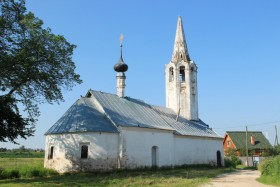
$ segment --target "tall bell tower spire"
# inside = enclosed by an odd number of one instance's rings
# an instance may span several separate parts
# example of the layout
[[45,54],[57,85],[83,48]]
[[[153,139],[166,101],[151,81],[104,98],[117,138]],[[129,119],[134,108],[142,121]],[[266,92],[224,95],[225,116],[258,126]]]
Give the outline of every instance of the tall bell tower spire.
[[195,63],[191,60],[188,52],[187,45],[183,28],[182,19],[179,15],[176,32],[173,52],[171,60],[168,64],[165,65],[165,70],[166,92],[166,107],[174,110],[177,114],[177,115],[185,118],[189,120],[199,120],[198,115],[198,109],[197,86],[197,67]]
[[185,37],[182,21],[182,19],[180,15],[178,18],[176,33],[175,37],[174,48],[172,56],[172,60],[170,60],[174,63],[177,63],[182,60],[186,61],[190,61],[190,57],[189,56],[186,42]]

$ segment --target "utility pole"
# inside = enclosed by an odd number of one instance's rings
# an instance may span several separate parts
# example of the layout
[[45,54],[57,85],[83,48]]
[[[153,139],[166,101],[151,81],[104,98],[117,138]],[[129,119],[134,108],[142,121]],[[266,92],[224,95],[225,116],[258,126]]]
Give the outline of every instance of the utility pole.
[[274,145],[276,146],[280,145],[278,143],[278,137],[277,130],[277,126],[275,124],[275,130],[276,136],[275,137],[275,141]]
[[246,154],[247,166],[249,166],[248,153],[248,130],[246,125]]

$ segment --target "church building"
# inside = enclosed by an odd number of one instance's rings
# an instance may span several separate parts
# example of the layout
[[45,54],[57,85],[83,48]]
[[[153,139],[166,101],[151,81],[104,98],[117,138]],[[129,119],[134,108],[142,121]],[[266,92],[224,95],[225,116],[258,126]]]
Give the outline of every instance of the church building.
[[45,157],[44,166],[61,172],[111,170],[111,169],[172,166],[188,164],[208,164],[222,166],[224,158],[223,153],[223,138],[216,133],[205,123],[199,118],[198,111],[197,72],[197,65],[191,59],[189,55],[185,38],[181,16],[178,20],[173,53],[170,62],[165,67],[166,107],[157,106],[129,97],[125,96],[125,82],[126,78],[125,73],[128,69],[128,65],[124,63],[122,55],[122,50],[119,62],[113,67],[117,73],[116,77],[117,81],[117,94],[107,93],[90,89],[85,95],[77,100],[55,124],[46,132]]

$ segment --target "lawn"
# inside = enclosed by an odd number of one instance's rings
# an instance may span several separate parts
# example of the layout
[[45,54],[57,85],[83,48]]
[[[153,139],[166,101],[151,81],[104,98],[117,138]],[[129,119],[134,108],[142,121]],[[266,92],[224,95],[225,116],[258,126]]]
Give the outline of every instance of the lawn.
[[0,152],[0,159],[3,158],[43,158],[44,156],[44,152]]
[[[29,177],[26,175],[20,178],[14,179],[4,179],[0,180],[0,187],[29,187],[44,186],[48,187],[55,186],[110,186],[116,187],[121,186],[170,186],[184,186],[195,187],[207,182],[212,178],[220,174],[231,171],[230,169],[195,166],[186,166],[181,168],[169,169],[161,169],[125,170],[118,170],[105,173],[81,173],[58,175],[53,175],[46,177]],[[12,169],[18,169],[20,172],[26,170],[26,168],[34,167],[43,170],[43,158],[0,158],[0,168],[3,168],[7,170]]]
[[238,165],[237,164],[236,169],[249,170],[257,170],[257,167],[251,166],[242,165]]
[[0,168],[9,169],[14,168],[12,169],[20,168],[28,166],[38,167],[43,168],[44,158],[0,158]]
[[6,187],[21,186],[25,187],[46,186],[110,186],[166,186],[184,186],[195,187],[207,182],[212,178],[222,173],[230,171],[225,169],[210,169],[206,168],[192,169],[181,168],[179,169],[157,170],[133,171],[115,171],[107,173],[90,173],[68,174],[63,175],[59,176],[54,176],[46,178],[32,178],[0,180],[0,186]]
[[264,184],[276,186],[280,186],[280,177],[270,176],[262,176],[256,180]]

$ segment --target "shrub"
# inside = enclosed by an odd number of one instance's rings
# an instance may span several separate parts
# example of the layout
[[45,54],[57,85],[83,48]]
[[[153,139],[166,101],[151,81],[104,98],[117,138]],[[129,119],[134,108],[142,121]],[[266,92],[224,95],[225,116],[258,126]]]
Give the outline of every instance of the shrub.
[[231,155],[230,157],[226,157],[225,160],[225,167],[229,167],[236,168],[236,166],[241,164],[241,160],[235,155]]
[[23,177],[38,177],[40,172],[40,170],[42,170],[41,168],[29,167],[22,167],[24,168],[20,168],[19,173],[20,171],[20,176]]
[[235,155],[233,155],[232,154],[231,159],[235,164],[236,165],[240,165],[241,164],[241,160]]
[[36,167],[21,167],[23,168],[15,169],[6,169],[0,168],[0,179],[15,178],[23,178],[40,177],[46,177],[58,175],[59,173],[51,169],[40,168]]
[[236,152],[237,150],[233,148],[230,148],[226,150],[225,155],[225,156],[229,157],[233,155],[236,155]]
[[214,167],[213,165],[209,164],[183,164],[185,165],[174,166],[175,169],[183,168],[186,169],[210,169]]
[[3,177],[4,168],[0,167],[0,179],[4,178]]
[[276,175],[276,176],[280,177],[280,156],[276,156],[273,160],[273,169],[272,174]]
[[272,176],[276,176],[280,177],[280,156],[277,156],[273,158],[268,158],[263,161],[259,166],[259,170],[260,170],[262,175],[268,176],[268,175]]
[[225,167],[228,168],[236,168],[236,166],[235,162],[228,158],[226,158],[224,159]]
[[58,175],[60,174],[56,171],[52,169],[44,169],[40,171],[40,175],[38,175],[42,177],[43,176],[53,176]]
[[23,177],[46,177],[51,176],[58,175],[58,172],[55,171],[50,169],[35,167],[24,167],[20,169],[20,176]]
[[280,155],[280,145],[278,145],[273,148],[274,155]]
[[15,169],[11,169],[7,170],[4,170],[3,169],[1,178],[5,178],[3,179],[8,178],[19,178],[20,176],[19,171]]
[[[241,164],[241,160],[237,157],[236,152],[238,150],[230,148],[226,151],[226,155],[229,159],[230,158],[231,161],[233,161],[235,166],[236,166]],[[239,150],[242,151],[242,150],[243,149]],[[229,162],[228,160],[227,162]]]

